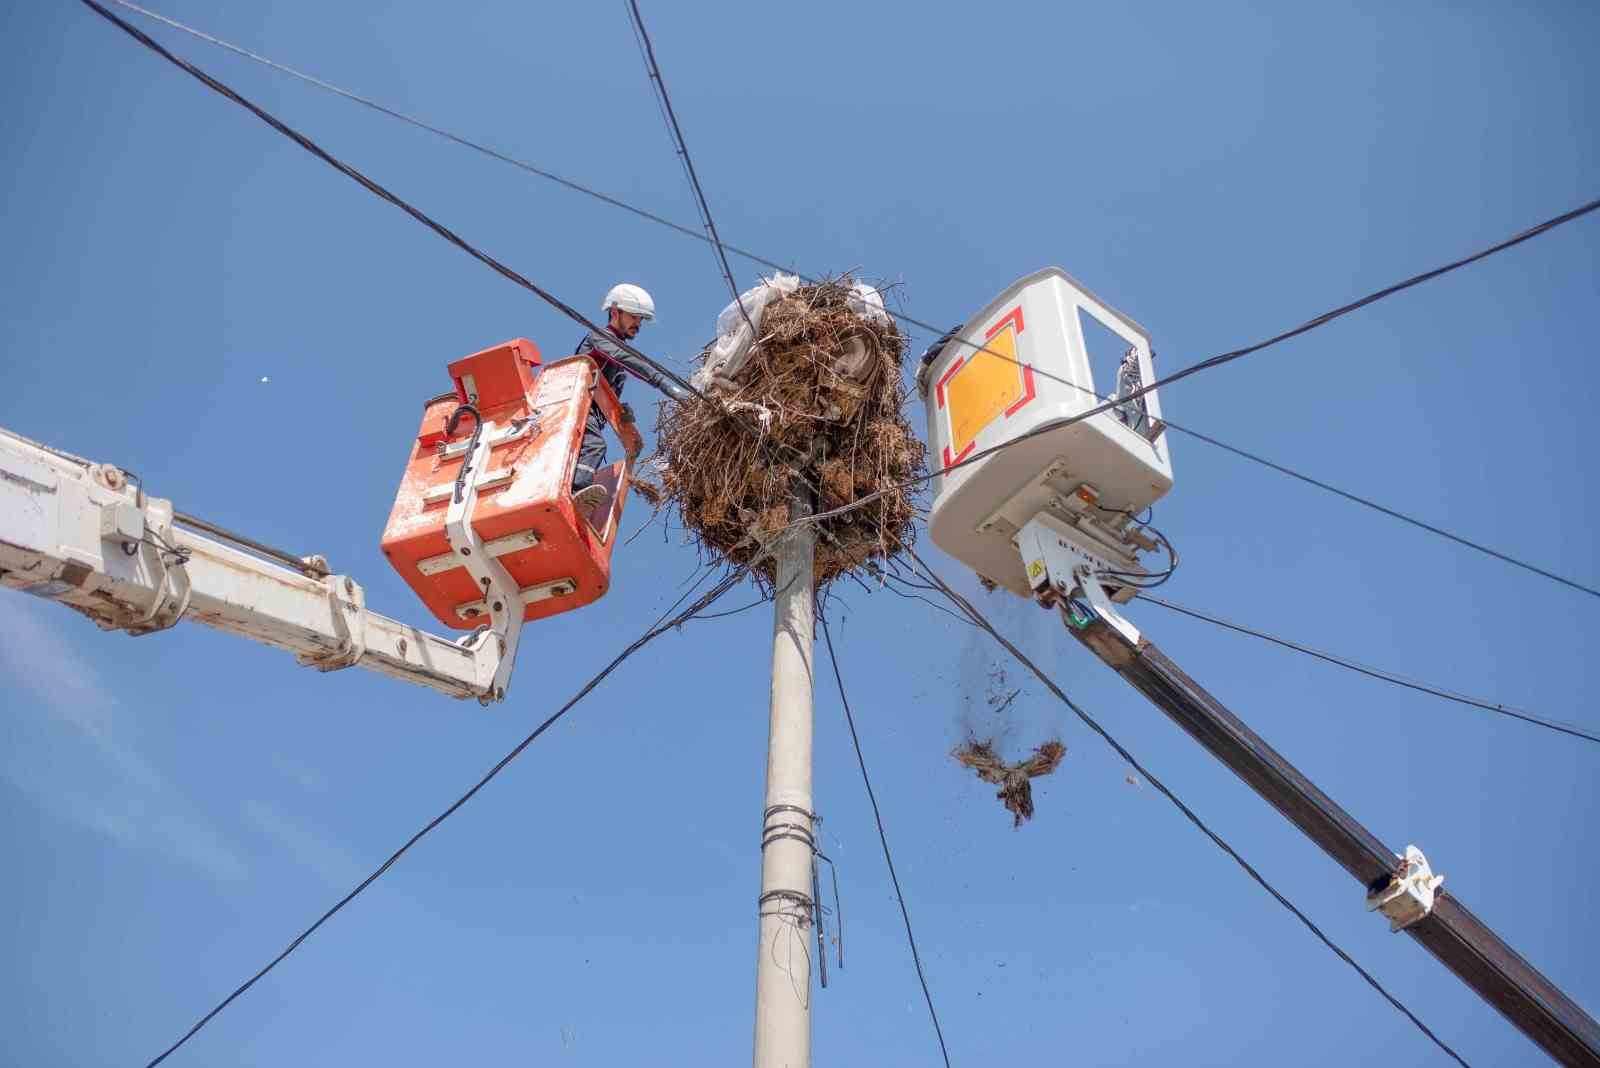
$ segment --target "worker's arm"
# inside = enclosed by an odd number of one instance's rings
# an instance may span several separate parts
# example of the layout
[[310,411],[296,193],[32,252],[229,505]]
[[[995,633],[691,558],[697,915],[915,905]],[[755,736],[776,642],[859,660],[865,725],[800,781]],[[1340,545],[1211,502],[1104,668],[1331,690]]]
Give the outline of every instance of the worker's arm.
[[693,393],[667,378],[617,344],[616,339],[601,333],[590,334],[591,347],[605,360],[621,367],[627,372],[676,401],[681,402],[693,397]]

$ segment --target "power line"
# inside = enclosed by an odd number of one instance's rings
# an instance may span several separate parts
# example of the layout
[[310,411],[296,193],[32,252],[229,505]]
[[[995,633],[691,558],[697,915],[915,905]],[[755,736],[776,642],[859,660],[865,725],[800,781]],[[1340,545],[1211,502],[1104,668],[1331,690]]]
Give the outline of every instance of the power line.
[[[711,241],[706,235],[686,226],[565,177],[499,151],[482,143],[454,133],[347,89],[335,85],[127,0],[111,0],[120,6],[225,50],[295,78],[324,91],[340,96],[364,107],[405,123],[458,145],[562,186],[578,193],[703,242]],[[775,270],[789,270],[785,266],[725,242],[723,247],[739,256]]]
[[1384,670],[1363,665],[1340,656],[1189,608],[1150,594],[1141,594],[1140,599],[1152,602],[1170,610],[1243,634],[1251,636],[1373,678],[1461,704],[1494,712],[1555,731],[1600,744],[1600,736],[1577,727],[1566,725],[1494,702],[1468,696]]
[[[1552,572],[1380,503],[1170,420],[1163,412],[1161,422],[1165,427],[1223,450],[1233,455],[1322,490],[1460,545],[1581,592],[1600,597],[1600,590]],[[1008,355],[960,338],[953,338],[954,342],[1020,367],[1028,368],[1036,375],[1070,387],[1115,407],[1128,399],[1107,396]],[[1061,422],[1051,429],[1069,424]],[[917,322],[902,316],[909,322]]]
[[1199,432],[1168,423],[1172,429],[1277,472],[1460,545],[1592,596],[1600,597],[1600,589],[1570,579],[1451,532],[1436,525],[1384,505]]
[[[596,334],[601,333],[601,328],[570,306],[519,273],[476,247],[358,170],[335,157],[308,138],[250,101],[200,68],[175,55],[144,33],[110,11],[96,0],[82,0],[85,5],[133,38],[221,95],[245,108],[273,128],[371,192],[397,207],[449,242],[509,280],[530,291],[570,319]],[[704,393],[675,372],[640,350],[624,339],[612,337],[617,346],[704,402],[711,403]],[[733,416],[733,425],[760,440],[762,434],[747,420]],[[815,490],[815,486],[802,472],[799,477]]]
[[[228,99],[244,107],[269,125],[371,192],[395,205],[434,232],[506,278],[532,292],[565,315],[590,330],[597,331],[598,327],[577,311],[520,274],[486,254],[385,188],[325,151],[320,146],[260,108],[206,72],[183,60],[94,0],[83,0],[82,3],[153,51]],[[418,832],[389,859],[301,934],[282,953],[237,989],[191,1028],[180,1040],[150,1063],[152,1068],[178,1049],[228,1005],[296,949],[319,927],[384,873],[421,838],[430,832],[474,796],[489,781],[547,729],[566,713],[624,660],[667,629],[685,622],[697,612],[731,589],[749,565],[723,579],[695,606],[666,625],[653,627],[620,654],[598,675],[586,684],[572,700],[541,724],[498,763],[463,796]],[[1115,401],[1081,414],[1068,422],[1075,422],[1108,409],[1113,405],[1131,401],[1164,385],[1263,349],[1280,341],[1291,338],[1382,298],[1532,238],[1537,235],[1599,207],[1600,200],[1543,224],[1481,253],[1418,276],[1323,315],[1292,330],[1244,349],[1222,354],[1188,367],[1164,379],[1158,379]],[[1454,1054],[1375,981],[1330,941],[1307,918],[1267,883],[1189,810],[1063,693],[1018,650],[992,629],[976,611],[922,565],[925,573],[942,588],[945,593],[972,615],[976,621],[1005,646],[1121,754],[1338,954],[1359,971],[1370,983],[1404,1012],[1437,1043],[1454,1057]],[[701,206],[711,242],[717,249],[724,273],[737,303],[737,291],[674,116],[657,71],[657,82],[661,85],[664,104]],[[624,342],[620,344],[626,350],[659,373],[694,392],[692,388],[672,370]],[[1033,435],[1026,436],[969,457],[968,459],[921,478],[902,484],[913,485],[985,457],[999,448],[1011,446]],[[837,514],[856,509],[881,495],[883,491],[838,509],[812,518],[825,518],[827,514]],[[161,17],[121,0],[111,1],[155,17]],[[648,38],[644,37],[647,55],[650,53]],[[637,8],[629,1],[637,21]],[[637,27],[642,35],[644,28],[640,20]],[[386,109],[377,109],[405,118]],[[841,680],[841,698],[844,697]],[[921,975],[920,960],[917,969]],[[654,65],[653,54],[649,61]],[[878,824],[882,833],[881,818]],[[920,558],[912,555],[921,564]],[[160,20],[173,24],[171,20]],[[334,87],[322,85],[331,90]]]
[[[891,491],[911,487],[977,461],[1029,438],[1071,425],[1195,373],[1247,355],[1320,326],[1354,310],[1528,240],[1600,207],[1600,199],[1523,231],[1491,247],[1363,297],[1259,343],[1210,358],[1063,421],[972,454],[961,461],[796,522],[815,522],[860,508]],[[599,329],[591,321],[518,273],[479,250],[358,171],[336,159],[309,140],[193,65],[179,58],[93,0],[83,2],[135,38],[211,88],[251,111],[264,121],[363,186],[403,210],[470,255],[530,291],[591,331]],[[1599,598],[1600,590],[1561,576],[1239,448],[1169,421],[1167,426],[1233,454],[1495,558]],[[278,69],[475,148],[481,147],[234,46],[123,0],[112,1]],[[618,345],[676,383],[698,394],[683,378],[623,340]],[[687,229],[647,214],[597,193],[603,199],[681,230]],[[1020,365],[1019,361],[987,348],[962,341],[965,345]],[[1100,395],[1035,367],[1036,374]],[[534,172],[590,193],[570,182],[529,167]]]
[[1269,882],[1227,842],[1145,767],[1103,727],[1074,701],[1018,648],[1001,634],[973,605],[947,585],[910,546],[905,548],[922,575],[936,584],[948,599],[1016,659],[1159,792],[1178,808],[1184,816],[1240,866],[1250,877],[1302,923],[1315,936],[1442,1050],[1465,1068],[1467,1062],[1428,1027],[1373,976],[1332,940],[1303,912]]
[[[1523,231],[1488,248],[1390,286],[1325,313],[1263,341],[1203,360],[1061,421],[1041,426],[1004,442],[973,452],[963,459],[927,473],[875,491],[841,507],[823,511],[793,521],[791,525],[825,520],[861,508],[889,493],[915,486],[974,463],[1040,435],[1051,433],[1127,403],[1157,389],[1303,334],[1364,306],[1514,246],[1600,208],[1600,200],[1596,200]],[[1503,555],[1490,552],[1498,557],[1561,582],[1600,598],[1600,591],[1559,577]],[[1489,551],[1474,543],[1451,535],[1452,539],[1481,551]],[[1410,518],[1380,507],[1387,514],[1406,519]],[[1289,469],[1270,465],[1287,474]]]
[[721,241],[719,237],[701,184],[696,172],[659,66],[636,0],[625,0],[645,64],[648,77],[653,81],[664,118],[698,206],[704,227],[714,250],[734,303],[750,329],[752,343],[758,339],[753,323],[744,307]]
[[917,975],[934,1028],[945,1067],[949,1068],[950,1058],[918,950],[904,895],[897,876],[880,810],[865,762],[863,752],[832,641],[826,613],[819,611],[825,641],[843,709],[865,788],[873,811],[883,853],[902,917],[910,950]]
[[[447,130],[266,57],[127,0],[111,1],[194,37],[457,144],[667,228],[775,270],[793,270],[784,265],[681,224]],[[1302,473],[1163,418],[1168,427],[1250,461],[1528,571],[1598,597],[1600,590],[1558,575]],[[1484,251],[1372,295],[1250,349],[1240,350],[1213,359],[1233,358],[1301,332],[1378,299],[1517,244],[1595,208],[1593,203],[1551,220]],[[980,344],[957,338],[954,343],[1033,370],[1035,374],[1079,390],[1110,403],[1113,399]],[[898,320],[939,337],[942,329],[900,311],[885,309]],[[816,280],[799,272],[808,283]],[[1117,398],[1117,404],[1132,398]]]
[[[403,211],[438,235],[509,280],[533,293],[565,316],[592,332],[599,333],[602,329],[575,309],[511,268],[482,251],[366,175],[335,157],[308,138],[250,101],[200,68],[179,57],[95,0],[81,0],[86,6],[142,44],[219,94],[238,104],[324,162]],[[618,347],[703,400],[705,396],[674,371],[622,339],[612,338]]]
[[320,927],[389,870],[406,852],[463,806],[536,740],[593,690],[624,661],[656,637],[688,621],[735,586],[743,576],[745,568],[728,574],[689,608],[669,621],[655,624],[621,652],[559,709],[543,721],[462,795],[415,833],[383,863],[289,943],[287,947],[202,1017],[179,1039],[147,1064],[147,1068],[154,1068],[186,1043],[216,1016],[292,953]]

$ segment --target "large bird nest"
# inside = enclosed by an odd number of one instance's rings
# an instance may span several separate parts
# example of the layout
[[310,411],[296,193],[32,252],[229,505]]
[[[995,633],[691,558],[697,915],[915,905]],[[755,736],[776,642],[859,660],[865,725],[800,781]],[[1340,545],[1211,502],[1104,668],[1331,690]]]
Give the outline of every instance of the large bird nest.
[[[908,395],[899,373],[906,341],[888,316],[862,314],[847,278],[803,285],[765,307],[751,355],[731,378],[719,378],[709,391],[716,402],[665,405],[656,428],[664,494],[701,548],[737,566],[751,562],[791,520],[789,504],[798,485],[816,491],[818,511],[832,510],[881,493],[857,509],[818,522],[815,578],[819,586],[911,544],[916,510],[911,491],[899,486],[924,472],[924,447],[901,412]],[[753,570],[770,584],[775,564],[768,555]]]

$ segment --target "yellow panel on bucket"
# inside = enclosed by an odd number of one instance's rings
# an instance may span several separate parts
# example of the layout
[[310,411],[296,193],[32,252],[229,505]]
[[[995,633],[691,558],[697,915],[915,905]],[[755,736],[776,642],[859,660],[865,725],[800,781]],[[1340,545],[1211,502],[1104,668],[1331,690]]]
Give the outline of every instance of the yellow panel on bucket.
[[944,386],[947,399],[952,455],[958,457],[968,449],[982,430],[1023,397],[1025,387],[1022,368],[1016,357],[1016,331],[1013,323],[1007,326],[985,342],[985,351],[978,351],[962,365]]

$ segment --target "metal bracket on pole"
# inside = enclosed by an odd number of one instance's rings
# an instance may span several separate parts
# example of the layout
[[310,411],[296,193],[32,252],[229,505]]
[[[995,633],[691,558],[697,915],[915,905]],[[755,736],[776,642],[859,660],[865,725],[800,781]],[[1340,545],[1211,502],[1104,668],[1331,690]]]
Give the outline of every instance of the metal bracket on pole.
[[450,548],[481,590],[490,615],[489,628],[469,646],[476,657],[486,657],[486,678],[480,677],[479,703],[486,704],[503,699],[515,661],[525,610],[520,588],[474,528],[472,520],[478,497],[478,490],[498,434],[494,422],[480,424],[463,462],[463,469],[447,511],[445,529]]
[[1443,876],[1434,874],[1424,854],[1415,845],[1408,845],[1404,857],[1399,860],[1396,871],[1387,885],[1366,894],[1366,907],[1368,911],[1381,911],[1390,921],[1391,932],[1397,932],[1418,922],[1430,915],[1435,904],[1435,892],[1444,880]]

